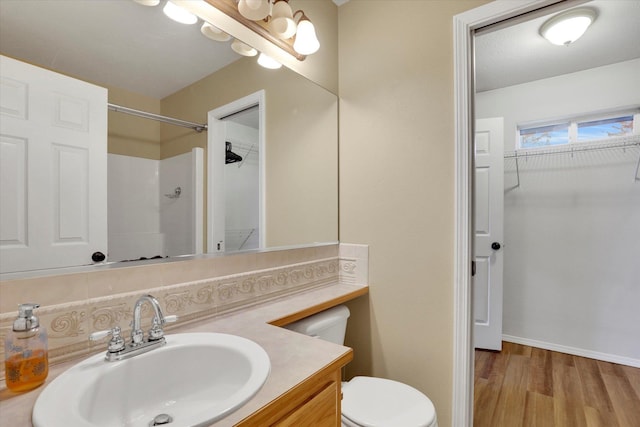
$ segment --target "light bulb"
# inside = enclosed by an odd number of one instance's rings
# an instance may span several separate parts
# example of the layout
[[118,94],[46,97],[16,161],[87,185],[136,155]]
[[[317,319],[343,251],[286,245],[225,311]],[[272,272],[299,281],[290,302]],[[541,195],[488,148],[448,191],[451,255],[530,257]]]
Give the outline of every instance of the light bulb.
[[240,0],[238,4],[238,10],[241,15],[248,19],[256,21],[262,20],[268,16],[270,11],[270,4],[269,0]]
[[291,38],[296,33],[296,24],[293,18],[292,10],[289,4],[284,0],[279,0],[273,5],[270,23],[270,28],[274,34],[283,39]]
[[315,53],[319,49],[320,45],[316,35],[314,25],[307,19],[302,18],[298,24],[295,41],[293,46],[295,51],[303,55],[309,55]]
[[198,19],[195,15],[189,12],[185,9],[175,4],[169,0],[164,7],[163,10],[166,16],[175,21],[184,24],[195,24]]
[[234,39],[234,40],[231,44],[231,48],[237,53],[243,56],[253,56],[257,55],[257,50],[246,44],[236,39]]
[[207,22],[204,22],[201,28],[201,33],[206,37],[212,40],[224,42],[230,40],[231,36],[224,32],[215,26]]
[[160,2],[160,0],[133,0],[137,3],[144,6],[151,6],[149,7],[157,6]]
[[278,62],[272,58],[268,56],[263,53],[262,52],[259,56],[257,61],[260,66],[270,69],[278,69],[283,65]]

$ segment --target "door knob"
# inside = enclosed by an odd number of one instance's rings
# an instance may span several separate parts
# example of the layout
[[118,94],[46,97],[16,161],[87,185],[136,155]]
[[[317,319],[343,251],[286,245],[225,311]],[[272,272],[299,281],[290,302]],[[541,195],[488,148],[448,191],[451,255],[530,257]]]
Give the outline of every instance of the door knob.
[[499,250],[501,247],[500,243],[496,242],[494,242],[491,244],[491,248],[494,250]]

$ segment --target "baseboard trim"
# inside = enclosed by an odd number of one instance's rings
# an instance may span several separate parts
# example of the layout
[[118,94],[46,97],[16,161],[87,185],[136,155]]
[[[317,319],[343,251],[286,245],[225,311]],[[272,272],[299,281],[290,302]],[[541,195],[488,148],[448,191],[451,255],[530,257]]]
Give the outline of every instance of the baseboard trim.
[[545,349],[588,358],[624,365],[633,367],[640,368],[640,359],[636,359],[612,354],[599,352],[578,348],[551,343],[503,334],[502,339],[503,341]]

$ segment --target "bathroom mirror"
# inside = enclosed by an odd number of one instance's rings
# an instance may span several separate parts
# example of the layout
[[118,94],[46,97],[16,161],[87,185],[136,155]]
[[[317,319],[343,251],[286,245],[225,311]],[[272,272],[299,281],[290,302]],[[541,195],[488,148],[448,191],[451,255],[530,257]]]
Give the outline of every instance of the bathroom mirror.
[[[27,0],[16,2],[0,2],[0,53],[11,57],[105,87],[109,90],[109,102],[197,123],[207,123],[207,112],[260,90],[265,90],[265,154],[266,201],[269,233],[265,248],[337,241],[337,96],[287,68],[268,70],[257,65],[255,59],[239,56],[231,48],[232,41],[219,42],[208,39],[201,34],[202,19],[196,25],[182,25],[169,20],[162,12],[162,6],[146,7],[132,0],[114,1],[61,0],[48,2]],[[207,146],[207,134],[120,113],[109,111],[109,156],[123,156],[135,162],[160,162]],[[158,191],[158,198],[142,213],[130,212],[125,221],[140,223],[143,227],[160,220],[149,220],[153,210],[174,203],[189,192],[179,182],[154,190],[161,184],[153,183],[150,191]],[[132,176],[122,190],[109,192],[109,210],[122,212],[122,205],[141,199],[132,191],[133,183],[140,184],[147,176]],[[110,158],[109,169],[114,173],[141,171],[137,165],[112,167]],[[176,255],[187,255],[194,252],[186,250]],[[206,195],[206,184],[201,182],[202,191]],[[149,234],[149,230],[141,230],[140,235]],[[151,257],[154,253],[143,253],[143,257]],[[206,166],[202,180],[206,181]],[[136,234],[125,229],[124,234]],[[174,228],[179,221],[168,225]]]

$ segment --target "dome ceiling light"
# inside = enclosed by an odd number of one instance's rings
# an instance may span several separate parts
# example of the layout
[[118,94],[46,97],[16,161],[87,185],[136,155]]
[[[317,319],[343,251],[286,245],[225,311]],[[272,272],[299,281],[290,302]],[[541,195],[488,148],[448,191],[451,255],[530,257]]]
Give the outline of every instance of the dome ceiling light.
[[595,20],[597,15],[595,10],[587,8],[578,8],[563,12],[554,16],[545,22],[540,28],[540,34],[551,43],[555,45],[567,46],[579,39],[585,33],[588,28]]

